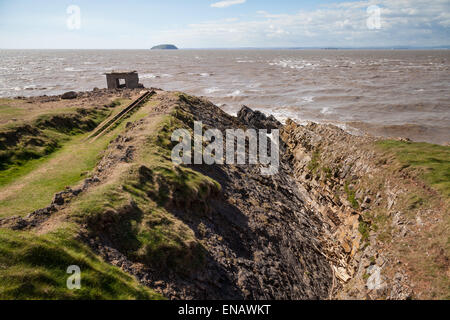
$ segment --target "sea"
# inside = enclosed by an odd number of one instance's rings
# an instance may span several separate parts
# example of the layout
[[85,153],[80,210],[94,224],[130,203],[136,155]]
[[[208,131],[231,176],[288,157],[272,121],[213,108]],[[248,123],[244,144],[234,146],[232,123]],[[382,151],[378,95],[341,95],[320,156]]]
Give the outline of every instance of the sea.
[[138,71],[140,81],[144,86],[185,92],[194,95],[207,97],[226,112],[234,114],[244,105],[274,116],[284,122],[288,117],[303,125],[310,121],[334,124],[351,133],[391,137],[404,137],[417,141],[445,144],[450,143],[450,50],[268,50],[268,49],[218,50],[0,50],[0,97],[55,95],[70,91],[83,91],[106,87],[105,73],[114,70]]

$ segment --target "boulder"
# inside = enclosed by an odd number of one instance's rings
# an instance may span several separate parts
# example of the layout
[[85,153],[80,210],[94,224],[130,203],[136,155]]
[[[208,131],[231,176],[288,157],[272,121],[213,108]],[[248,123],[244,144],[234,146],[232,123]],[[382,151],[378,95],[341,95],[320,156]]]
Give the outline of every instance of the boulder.
[[71,91],[64,93],[61,97],[61,99],[74,99],[78,97],[78,94],[77,93],[73,91]]
[[237,114],[237,118],[242,122],[251,127],[258,129],[279,129],[282,125],[276,118],[271,115],[268,117],[258,110],[254,111],[247,106],[243,105],[241,109]]

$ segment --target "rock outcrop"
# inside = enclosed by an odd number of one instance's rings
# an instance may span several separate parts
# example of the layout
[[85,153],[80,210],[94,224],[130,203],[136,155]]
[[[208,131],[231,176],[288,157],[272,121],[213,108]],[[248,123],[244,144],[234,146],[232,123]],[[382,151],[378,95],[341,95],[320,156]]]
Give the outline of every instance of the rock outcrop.
[[237,118],[251,128],[266,129],[270,132],[271,129],[277,129],[281,128],[282,124],[272,115],[268,116],[268,117],[261,112],[256,110],[254,111],[246,106],[243,106],[237,114]]
[[303,127],[289,120],[282,129],[281,136],[287,147],[286,154],[290,159],[295,179],[306,198],[307,207],[320,214],[323,220],[325,233],[324,238],[325,253],[332,264],[333,270],[338,283],[333,292],[333,297],[341,299],[407,299],[413,297],[412,284],[401,261],[401,256],[391,244],[395,238],[406,244],[408,240],[404,238],[405,234],[415,229],[414,234],[420,234],[420,230],[406,227],[407,219],[399,210],[406,210],[397,196],[415,191],[417,181],[411,188],[409,180],[412,176],[406,178],[403,172],[390,169],[392,165],[384,154],[375,150],[374,145],[377,139],[369,136],[353,136],[337,127],[330,125],[311,123]]

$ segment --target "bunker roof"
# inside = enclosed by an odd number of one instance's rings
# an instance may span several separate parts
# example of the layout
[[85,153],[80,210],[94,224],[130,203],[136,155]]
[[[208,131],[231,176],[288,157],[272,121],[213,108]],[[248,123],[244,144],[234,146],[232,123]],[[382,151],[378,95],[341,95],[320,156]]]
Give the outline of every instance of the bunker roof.
[[138,72],[136,71],[121,71],[123,70],[117,71],[114,70],[108,73],[104,73],[107,75],[119,75],[134,74]]

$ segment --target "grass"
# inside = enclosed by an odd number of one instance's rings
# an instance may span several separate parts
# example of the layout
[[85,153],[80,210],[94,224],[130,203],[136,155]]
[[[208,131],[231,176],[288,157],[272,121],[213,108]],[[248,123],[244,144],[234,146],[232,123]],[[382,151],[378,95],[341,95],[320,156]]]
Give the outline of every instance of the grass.
[[361,240],[362,242],[366,242],[369,240],[370,228],[370,224],[362,220],[359,223],[358,231],[359,231],[362,236]]
[[312,155],[310,162],[308,164],[307,168],[314,174],[319,167],[320,163],[320,152],[316,150],[315,150]]
[[[393,247],[397,255],[407,264],[410,274],[414,276],[417,292],[421,293],[421,299],[450,299],[449,293],[448,260],[450,249],[449,231],[450,225],[450,219],[447,208],[450,198],[450,147],[425,143],[384,140],[377,142],[377,148],[383,151],[386,159],[392,158],[395,160],[389,167],[387,174],[392,171],[396,174],[406,172],[408,177],[413,177],[412,181],[408,178],[400,180],[407,192],[399,196],[393,210],[399,211],[408,222],[409,226],[415,226],[417,217],[423,215],[424,224],[420,226],[421,230],[412,237],[407,234],[405,240],[393,238],[393,233],[398,229],[391,224],[392,218],[386,210],[379,209],[372,213],[371,227],[378,232],[378,239]],[[442,221],[435,223],[433,219],[439,217],[440,213]],[[426,212],[433,212],[432,216],[427,217]]]
[[[0,98],[0,130],[9,129],[25,124],[32,124],[40,118],[61,115],[73,114],[77,111],[77,107],[72,106],[72,103],[67,101],[60,101],[57,106],[50,104],[50,107],[45,103],[38,106],[21,100],[13,99]],[[121,98],[112,100],[108,105],[109,108],[113,108],[129,102],[129,99]],[[116,108],[111,111],[116,112],[117,108]]]
[[[1,119],[0,124],[0,187],[18,177],[24,168],[24,173],[29,172],[28,162],[45,157],[57,150],[74,136],[90,131],[108,116],[117,114],[121,109],[116,107],[123,104],[127,104],[131,100],[121,98],[114,100],[106,106],[99,108],[86,108],[64,107],[49,109],[44,106],[37,108],[32,105],[27,108],[22,106],[15,100],[0,99],[0,103],[9,101],[10,105],[0,106]],[[7,115],[12,115],[21,120],[1,125],[4,121],[8,121]]]
[[[0,216],[23,215],[45,206],[50,203],[54,194],[62,190],[67,186],[75,185],[86,177],[86,173],[93,169],[101,156],[101,152],[106,149],[110,141],[116,137],[125,127],[125,122],[121,122],[114,130],[108,133],[91,143],[84,142],[87,134],[73,136],[65,142],[61,148],[54,152],[41,158],[28,161],[21,165],[13,166],[4,171],[0,171]],[[136,112],[129,120],[133,121],[143,116]]]
[[355,192],[356,191],[351,188],[350,187],[348,182],[346,182],[344,186],[344,190],[347,196],[347,200],[349,201],[351,205],[354,209],[358,209],[359,208],[359,204],[356,198]]
[[450,197],[450,147],[426,143],[412,142],[406,142],[391,140],[385,140],[377,143],[378,146],[384,150],[394,154],[396,159],[399,161],[403,168],[411,168],[417,171],[420,178],[422,178],[425,182],[438,191],[448,200]]
[[1,114],[0,130],[10,129],[15,127],[19,125],[27,124],[31,124],[37,120],[42,117],[49,116],[53,116],[70,114],[76,112],[77,108],[75,107],[63,107],[50,109],[42,108],[35,108],[33,109],[32,105],[26,108],[22,106],[14,105],[0,105],[0,116]]
[[42,150],[37,150],[29,147],[25,149],[23,147],[21,152],[16,152],[16,155],[21,153],[28,154],[28,157],[22,156],[17,157],[12,161],[1,170],[0,171],[0,188],[8,184],[38,167],[42,163],[48,160],[53,152],[54,152],[62,147],[60,146],[71,139],[63,134],[62,134],[47,130],[46,135],[48,139],[47,144]]
[[[73,185],[85,178],[85,173],[93,168],[99,159],[99,152],[105,149],[108,144],[110,136],[91,144],[83,143],[84,135],[75,138],[55,153],[45,158],[38,159],[34,162],[30,162],[21,167],[19,167],[14,171],[10,170],[3,174],[12,173],[21,177],[20,178],[0,189],[4,196],[0,197],[0,216],[21,215],[31,212],[36,209],[46,206],[51,202],[54,193],[61,191],[67,186]],[[15,192],[9,192],[5,195],[8,189]],[[12,174],[7,178],[11,179]]]
[[[107,111],[104,107],[100,109],[78,109],[74,112],[68,113],[63,115],[51,113],[38,116],[33,122],[18,124],[0,130],[0,170],[5,171],[12,168],[14,170],[21,167],[29,161],[49,155],[59,148],[65,142],[69,140],[74,136],[91,130],[107,115]],[[6,174],[11,175],[8,171]]]
[[409,239],[408,243],[402,243],[404,247],[400,247],[400,243],[397,244],[398,250],[402,250],[403,255],[408,264],[409,271],[417,277],[422,295],[421,299],[429,299],[450,300],[450,278],[448,273],[449,267],[450,243],[449,235],[450,229],[450,216],[447,214],[441,223],[426,229],[422,235]]
[[421,196],[414,194],[412,196],[411,194],[408,200],[408,207],[407,205],[408,210],[413,210],[418,208],[424,204],[424,200]]
[[[60,223],[55,231],[40,236],[28,231],[14,231],[7,229],[0,229],[0,299],[162,299],[162,296],[147,288],[140,285],[136,280],[117,268],[110,265],[97,256],[76,238],[79,226],[75,223]],[[125,129],[126,121],[122,121],[116,128],[90,144],[84,140],[88,133],[70,136],[58,150],[39,159],[31,160],[18,167],[13,181],[9,181],[0,188],[0,209],[3,215],[23,214],[48,204],[54,193],[62,190],[66,186],[75,184],[84,178],[100,159],[102,152],[115,137]],[[165,229],[157,227],[158,223],[157,217],[165,215],[176,224],[180,223],[165,213],[153,214],[150,219],[145,219],[145,225],[153,226],[155,230],[152,235],[145,232],[133,233],[138,223],[127,217],[121,221],[119,217],[114,225],[123,239],[134,237],[146,245],[141,250],[151,251],[151,256],[163,260],[162,255],[173,252],[175,247],[170,241],[185,237],[185,233],[191,230],[175,226]],[[126,203],[128,193],[114,188],[122,186],[113,182],[82,195],[80,200],[71,209],[77,208],[81,210],[77,213],[90,218],[105,216],[104,208],[120,208],[120,204]],[[78,265],[81,270],[81,290],[67,290],[66,282],[69,275],[66,271],[69,265]],[[141,119],[148,113],[140,109],[127,120],[134,121]],[[180,245],[176,253],[179,257],[188,251]],[[166,218],[160,218],[160,225],[167,225]],[[184,245],[191,246],[190,242],[179,241]],[[168,230],[172,231],[171,235],[163,235]],[[128,246],[131,242],[123,242]],[[152,239],[155,234],[158,238]]]
[[[134,279],[119,269],[104,262],[98,257],[86,246],[72,237],[76,234],[74,226],[62,228],[46,235],[37,236],[28,232],[20,232],[7,229],[0,229],[0,299],[163,299],[160,295],[141,285]],[[67,280],[70,275],[66,272],[69,265],[78,265],[81,270],[81,288],[72,290],[67,289]]]
[[26,110],[8,105],[1,104],[1,103],[5,103],[4,102],[2,98],[0,101],[0,116],[2,119],[2,121],[8,121],[14,118],[17,118],[22,117],[26,114]]
[[185,274],[202,266],[205,258],[205,250],[190,227],[171,213],[172,208],[177,208],[188,214],[202,214],[208,211],[207,199],[214,193],[220,191],[220,185],[212,179],[184,166],[175,166],[170,159],[170,152],[172,145],[170,138],[172,129],[189,126],[183,121],[189,118],[186,113],[176,110],[171,115],[158,117],[156,121],[145,129],[145,138],[133,163],[128,165],[113,179],[75,200],[70,209],[77,220],[87,224],[92,236],[106,237],[122,252],[132,259],[162,270],[168,269]]
[[325,179],[330,180],[332,177],[332,173],[333,175],[332,169],[330,167],[326,167],[326,166],[322,168],[322,170],[325,176]]

